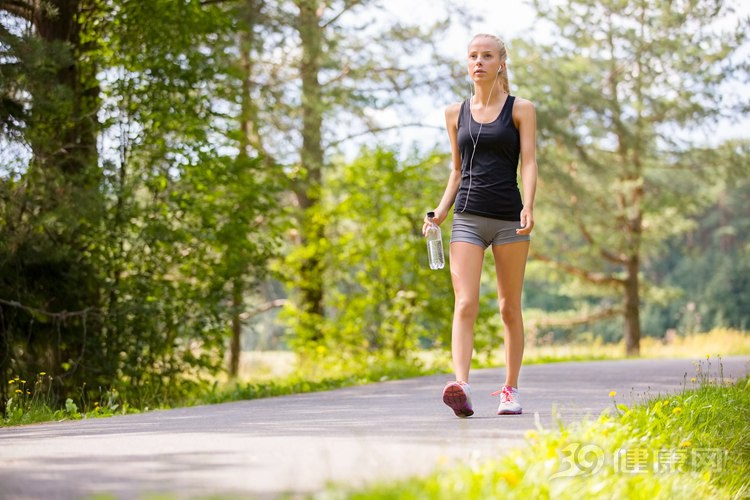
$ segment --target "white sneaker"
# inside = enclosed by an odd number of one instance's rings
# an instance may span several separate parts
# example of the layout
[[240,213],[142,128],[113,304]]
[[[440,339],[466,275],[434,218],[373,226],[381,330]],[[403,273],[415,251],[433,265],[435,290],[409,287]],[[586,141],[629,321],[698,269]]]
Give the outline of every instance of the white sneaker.
[[463,418],[471,416],[474,413],[471,400],[471,390],[469,384],[464,382],[450,382],[445,386],[443,393],[443,402],[451,408],[457,416]]
[[493,397],[499,395],[501,399],[497,413],[499,415],[507,415],[522,414],[522,408],[520,402],[519,392],[518,389],[508,386],[504,386],[501,390],[492,393]]

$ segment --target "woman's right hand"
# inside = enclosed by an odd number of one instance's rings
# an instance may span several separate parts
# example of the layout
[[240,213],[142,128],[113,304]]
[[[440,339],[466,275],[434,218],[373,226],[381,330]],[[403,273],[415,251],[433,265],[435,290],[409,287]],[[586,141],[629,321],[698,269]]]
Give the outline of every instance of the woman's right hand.
[[443,222],[446,217],[444,213],[437,209],[434,209],[435,217],[431,219],[425,215],[422,231],[424,237],[428,228],[431,223],[439,226]]

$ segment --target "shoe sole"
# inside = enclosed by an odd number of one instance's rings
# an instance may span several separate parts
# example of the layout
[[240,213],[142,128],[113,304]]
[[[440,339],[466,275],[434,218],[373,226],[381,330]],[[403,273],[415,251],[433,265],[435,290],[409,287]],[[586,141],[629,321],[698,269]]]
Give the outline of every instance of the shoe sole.
[[501,415],[518,415],[522,414],[522,410],[516,411],[511,411],[503,410],[505,411],[500,411],[496,414]]
[[450,385],[443,391],[443,402],[453,410],[456,416],[463,418],[469,417],[474,414],[473,409],[467,405],[467,399],[466,394],[460,386],[454,385]]

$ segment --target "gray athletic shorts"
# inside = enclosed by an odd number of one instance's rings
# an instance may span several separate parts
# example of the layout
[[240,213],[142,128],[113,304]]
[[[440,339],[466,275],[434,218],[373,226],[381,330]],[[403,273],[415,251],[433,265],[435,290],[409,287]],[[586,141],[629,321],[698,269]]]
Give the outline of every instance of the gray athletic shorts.
[[492,245],[497,245],[525,241],[530,241],[530,236],[516,234],[516,229],[521,228],[520,221],[508,221],[495,219],[467,213],[454,213],[450,242],[466,242],[475,244],[481,246],[485,249]]

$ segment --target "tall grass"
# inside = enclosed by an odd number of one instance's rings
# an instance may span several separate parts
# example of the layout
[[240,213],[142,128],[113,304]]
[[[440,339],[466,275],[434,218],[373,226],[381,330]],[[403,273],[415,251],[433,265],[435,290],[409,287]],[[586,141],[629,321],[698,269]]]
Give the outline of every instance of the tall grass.
[[69,397],[62,405],[57,403],[53,389],[53,379],[44,372],[37,374],[32,384],[17,375],[9,381],[11,396],[5,403],[5,418],[0,420],[0,426],[22,425],[47,421],[111,416],[117,413],[128,413],[128,405],[121,405],[117,391],[111,388],[107,390],[100,390],[100,397],[98,401],[91,402],[83,401],[85,408],[81,411],[76,403]]

